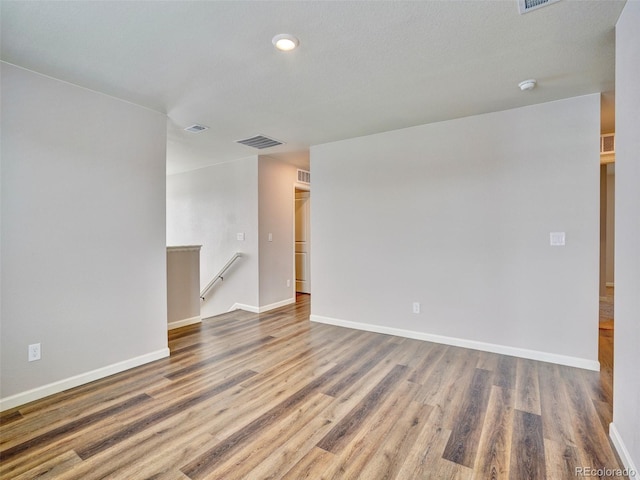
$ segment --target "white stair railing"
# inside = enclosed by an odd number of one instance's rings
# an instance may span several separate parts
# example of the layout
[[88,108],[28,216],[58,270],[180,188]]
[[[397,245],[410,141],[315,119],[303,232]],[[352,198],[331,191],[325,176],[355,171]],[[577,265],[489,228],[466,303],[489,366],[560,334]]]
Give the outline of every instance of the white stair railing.
[[223,276],[225,273],[238,258],[242,257],[242,252],[236,252],[231,258],[211,281],[207,285],[200,293],[200,298],[204,301],[206,296],[218,280],[224,280]]

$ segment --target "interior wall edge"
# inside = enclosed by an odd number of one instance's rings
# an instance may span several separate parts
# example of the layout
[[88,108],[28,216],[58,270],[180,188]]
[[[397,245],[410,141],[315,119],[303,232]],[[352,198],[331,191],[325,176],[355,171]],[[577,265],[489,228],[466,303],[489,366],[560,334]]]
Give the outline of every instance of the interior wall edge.
[[627,448],[614,422],[609,423],[609,432],[610,438],[625,468],[629,471],[629,476],[632,476],[630,472],[636,472],[633,476],[637,475],[639,471],[632,459],[630,453]]

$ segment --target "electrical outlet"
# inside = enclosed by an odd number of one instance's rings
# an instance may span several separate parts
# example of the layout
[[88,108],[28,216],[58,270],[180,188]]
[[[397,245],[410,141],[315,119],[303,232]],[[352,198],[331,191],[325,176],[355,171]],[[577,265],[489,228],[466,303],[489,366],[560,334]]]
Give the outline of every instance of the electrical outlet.
[[286,286],[289,287],[291,286],[291,281],[289,278],[286,282]]
[[41,344],[39,343],[35,343],[37,344],[32,344],[28,346],[28,360],[29,362],[39,360],[41,359]]
[[420,312],[420,303],[418,302],[414,302],[413,305],[413,313],[415,314],[419,314]]

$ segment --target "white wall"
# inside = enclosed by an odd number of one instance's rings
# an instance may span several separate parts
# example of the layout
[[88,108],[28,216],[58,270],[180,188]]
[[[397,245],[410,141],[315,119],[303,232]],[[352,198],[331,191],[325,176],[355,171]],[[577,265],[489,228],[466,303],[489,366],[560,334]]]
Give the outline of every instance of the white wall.
[[[311,147],[311,166],[313,173],[312,233],[312,320],[359,326],[380,331],[401,330],[425,339],[437,334],[442,341],[466,340],[462,344],[597,369],[599,238],[599,94],[555,102],[421,126]],[[549,233],[566,231],[566,247],[550,247]],[[412,301],[422,303],[421,314],[412,314]]]
[[640,74],[640,2],[627,2],[616,27],[616,224],[615,292],[614,407],[611,434],[621,456],[627,465],[636,469],[640,468],[640,376],[638,370],[640,363],[640,164],[640,93],[637,80]]
[[[202,318],[224,313],[237,303],[254,307],[258,306],[258,163],[257,155],[240,160],[183,173],[167,176],[167,244],[171,246],[178,245],[202,245],[201,254],[200,282],[202,289],[214,277],[236,251],[240,251],[245,255],[235,263],[227,273],[223,282],[217,284],[202,305],[201,314]],[[245,241],[237,241],[237,233],[245,233]]]
[[[1,386],[2,408],[7,408],[168,354],[166,326],[165,172],[166,119],[163,114],[2,63],[2,217],[1,234],[2,292]],[[27,345],[41,342],[42,360],[27,363]]]

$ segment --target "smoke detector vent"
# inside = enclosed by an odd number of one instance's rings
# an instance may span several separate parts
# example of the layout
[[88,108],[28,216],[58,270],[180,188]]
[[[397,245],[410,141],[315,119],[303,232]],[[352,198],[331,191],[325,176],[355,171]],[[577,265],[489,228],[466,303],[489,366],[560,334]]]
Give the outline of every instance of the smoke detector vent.
[[258,149],[264,149],[284,144],[285,143],[274,139],[267,137],[263,135],[257,135],[250,138],[236,141],[239,143],[251,147]]
[[197,124],[195,124],[183,129],[186,131],[192,133],[199,133],[203,131],[208,129],[209,127]]
[[297,172],[297,179],[298,183],[310,184],[310,172],[305,170],[298,169]]
[[518,0],[518,6],[520,14],[524,14],[536,9],[558,2],[560,0]]

